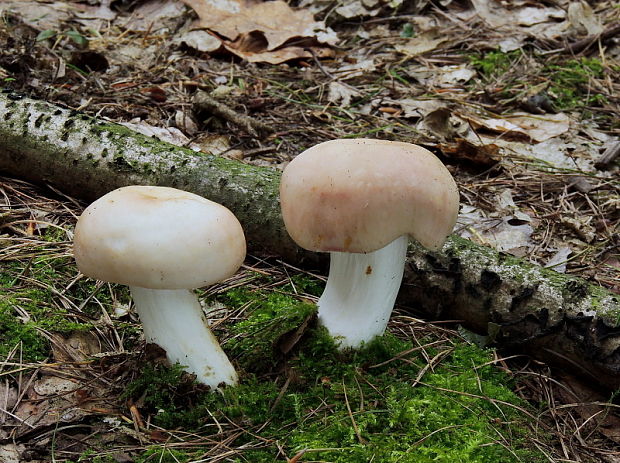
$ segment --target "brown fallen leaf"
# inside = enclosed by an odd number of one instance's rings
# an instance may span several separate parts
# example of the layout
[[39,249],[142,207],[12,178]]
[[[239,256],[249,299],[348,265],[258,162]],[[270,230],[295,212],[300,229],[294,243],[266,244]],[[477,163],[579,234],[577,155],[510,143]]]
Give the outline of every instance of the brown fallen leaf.
[[163,29],[175,30],[176,25],[185,21],[186,9],[180,0],[148,0],[139,4],[133,11],[131,16],[123,26],[126,29],[133,31],[139,31],[155,33]]
[[92,356],[101,352],[101,345],[97,337],[90,332],[75,331],[67,336],[55,333],[50,336],[54,361],[62,363],[75,362],[79,363],[84,362],[92,358]]
[[566,410],[574,410],[584,421],[583,426],[587,425],[596,427],[597,430],[609,439],[616,443],[620,443],[620,419],[616,408],[610,403],[610,407],[605,406],[610,397],[601,393],[581,380],[571,375],[564,374],[560,376],[562,384],[566,387],[557,388],[558,395],[565,404]]
[[7,419],[5,426],[15,428],[15,435],[19,436],[34,429],[45,427],[59,423],[66,423],[78,421],[93,414],[114,414],[118,411],[106,406],[106,390],[95,383],[86,385],[75,379],[63,378],[52,374],[43,376],[32,384],[28,389],[23,399],[17,406],[13,414]]
[[315,320],[316,316],[314,313],[306,317],[300,326],[284,334],[276,341],[276,345],[279,351],[286,355],[290,352],[293,348],[300,340],[306,332],[308,328],[309,324]]
[[26,448],[23,444],[16,444],[11,443],[7,444],[0,445],[0,461],[4,463],[19,463],[24,461],[21,454],[25,452]]
[[452,111],[446,107],[441,107],[428,113],[423,120],[421,126],[436,137],[442,140],[451,140],[455,134],[455,128],[451,120]]
[[225,2],[218,0],[182,0],[194,10],[199,18],[193,29],[201,28],[218,34],[224,47],[230,52],[251,62],[265,62],[276,64],[293,59],[331,56],[334,52],[328,47],[337,43],[337,35],[322,22],[316,21],[310,11],[302,9],[293,9],[286,3],[280,0],[265,2],[258,2],[251,0],[229,0]]
[[259,50],[263,42],[260,37],[255,34],[249,34],[240,37],[237,41],[231,43],[223,42],[224,48],[230,52],[250,62],[263,62],[271,64],[279,64],[290,60],[315,57],[320,58],[329,58],[334,56],[334,52],[332,49],[318,46],[308,46],[304,47],[296,46],[285,46],[276,50],[266,51]]
[[406,40],[402,43],[398,43],[393,47],[400,53],[410,56],[420,55],[433,50],[443,43],[449,40],[448,36],[437,29],[427,31],[420,35]]
[[556,114],[536,115],[525,113],[516,113],[500,118],[485,118],[469,114],[459,114],[460,117],[470,122],[472,127],[485,129],[494,132],[510,137],[520,139],[525,139],[532,142],[542,142],[558,136],[568,131],[570,127],[570,119],[566,114],[560,113]]
[[0,13],[4,15],[10,12],[21,17],[25,24],[39,31],[48,30],[59,30],[62,24],[70,20],[80,6],[75,4],[68,4],[61,2],[56,2],[52,4],[41,3],[36,1],[24,0],[3,0],[0,4]]
[[495,144],[476,144],[462,138],[457,138],[454,143],[444,144],[438,145],[443,153],[454,159],[467,161],[486,168],[495,165],[501,158],[499,147]]

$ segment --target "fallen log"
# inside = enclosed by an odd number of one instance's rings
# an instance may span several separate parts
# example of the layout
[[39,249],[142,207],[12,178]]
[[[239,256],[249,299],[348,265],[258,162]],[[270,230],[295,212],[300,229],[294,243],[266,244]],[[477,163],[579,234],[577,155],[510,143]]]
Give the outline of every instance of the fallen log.
[[[134,132],[122,126],[101,120],[67,109],[5,91],[0,94],[0,172],[35,182],[50,184],[70,195],[91,200],[119,187],[131,184],[149,184],[175,187],[196,193],[223,204],[234,212],[244,227],[250,251],[277,255],[294,264],[317,265],[319,256],[300,250],[288,237],[281,218],[278,199],[279,172],[177,147]],[[620,306],[617,295],[581,279],[547,270],[452,235],[441,252],[429,252],[413,244],[398,302],[417,315],[422,314],[433,319],[461,320],[464,326],[476,332],[490,335],[498,345],[515,349],[551,363],[570,367],[603,386],[617,389],[620,385]]]

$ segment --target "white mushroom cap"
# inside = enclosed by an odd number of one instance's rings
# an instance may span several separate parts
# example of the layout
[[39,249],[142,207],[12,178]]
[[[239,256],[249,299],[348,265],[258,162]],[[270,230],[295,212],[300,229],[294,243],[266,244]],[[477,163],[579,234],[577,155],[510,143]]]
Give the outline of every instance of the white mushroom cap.
[[75,229],[74,254],[79,270],[85,275],[101,280],[152,289],[171,289],[196,288],[215,283],[232,275],[243,262],[246,252],[246,244],[242,227],[231,211],[221,205],[194,194],[172,188],[148,186],[128,186],[112,191],[91,204],[81,216]]
[[314,251],[365,253],[380,249],[402,235],[409,234],[427,248],[436,249],[440,247],[454,227],[458,215],[459,195],[455,181],[441,161],[428,150],[412,144],[371,139],[343,139],[321,143],[299,154],[284,170],[280,190],[282,213],[286,228],[292,239],[303,248]]

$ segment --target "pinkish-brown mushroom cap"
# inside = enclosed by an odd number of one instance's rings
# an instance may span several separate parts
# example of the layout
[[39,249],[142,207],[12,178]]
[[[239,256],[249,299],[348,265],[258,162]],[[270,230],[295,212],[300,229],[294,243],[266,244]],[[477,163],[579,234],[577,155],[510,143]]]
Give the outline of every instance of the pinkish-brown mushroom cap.
[[153,186],[126,186],[108,193],[94,202],[83,212],[76,226],[74,242],[74,254],[79,270],[85,275],[105,281],[153,289],[177,289],[202,287],[222,280],[234,274],[245,258],[246,244],[242,227],[233,213],[223,206],[197,195],[172,188]]
[[284,169],[280,189],[282,213],[287,231],[298,245],[312,251],[334,251],[360,253],[371,252],[383,247],[402,235],[408,234],[427,248],[438,249],[453,229],[458,214],[459,196],[456,184],[446,167],[429,151],[414,144],[370,139],[344,139],[321,143],[301,153]]

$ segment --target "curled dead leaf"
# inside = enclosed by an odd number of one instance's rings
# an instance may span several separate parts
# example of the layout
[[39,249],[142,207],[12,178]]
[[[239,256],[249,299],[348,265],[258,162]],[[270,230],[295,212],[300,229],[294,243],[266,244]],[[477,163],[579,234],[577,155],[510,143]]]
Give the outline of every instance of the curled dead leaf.
[[500,147],[495,144],[477,144],[462,138],[456,138],[455,143],[443,144],[439,145],[440,149],[448,156],[453,159],[465,161],[472,163],[485,168],[491,167],[501,160]]
[[483,129],[501,134],[505,137],[520,139],[524,139],[532,142],[542,142],[558,136],[568,131],[570,127],[570,119],[566,114],[560,113],[556,114],[536,115],[525,113],[516,113],[500,118],[491,118],[487,119],[477,116],[469,114],[459,116],[469,122],[473,128],[479,129]]
[[336,34],[322,22],[316,21],[310,11],[302,9],[292,9],[286,2],[279,0],[258,3],[250,0],[182,0],[195,11],[199,18],[193,29],[206,29],[217,34],[226,50],[251,62],[264,62],[276,64],[294,59],[331,56],[329,46],[335,45],[338,39]]

